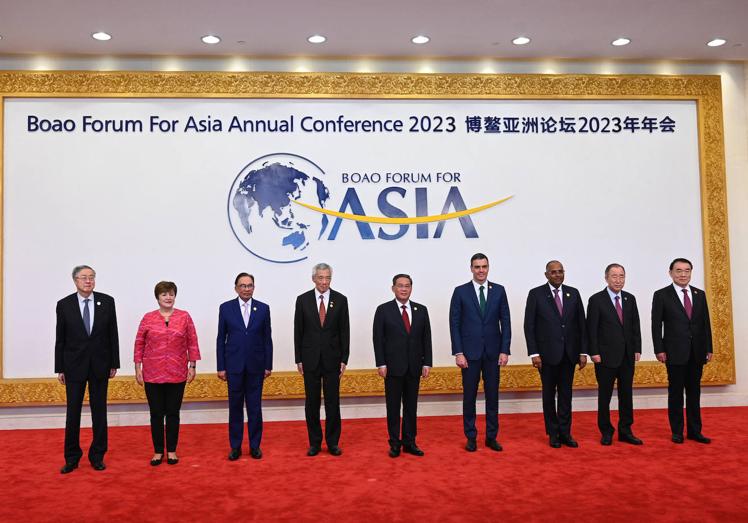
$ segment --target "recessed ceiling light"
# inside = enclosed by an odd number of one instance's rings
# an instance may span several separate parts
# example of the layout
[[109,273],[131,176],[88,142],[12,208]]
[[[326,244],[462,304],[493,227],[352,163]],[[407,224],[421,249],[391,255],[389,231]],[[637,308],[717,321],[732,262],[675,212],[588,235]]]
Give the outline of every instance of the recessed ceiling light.
[[99,41],[107,41],[111,39],[112,37],[111,35],[105,32],[96,32],[91,35],[92,37],[93,38]]
[[611,45],[616,46],[623,46],[627,45],[631,43],[630,39],[625,37],[621,37],[616,39],[611,42]]
[[429,36],[423,35],[417,35],[411,39],[411,42],[415,44],[420,45],[428,43],[430,40]]
[[705,44],[710,47],[718,47],[723,45],[727,43],[727,40],[726,40],[722,38],[716,38],[706,43],[708,44]]
[[516,45],[525,45],[531,42],[530,38],[522,36],[512,39],[512,43]]
[[308,42],[315,44],[319,44],[324,43],[327,39],[325,36],[317,34],[313,35],[312,35],[307,38]]
[[220,37],[213,35],[206,35],[202,37],[201,38],[201,39],[203,43],[212,45],[217,44],[221,41]]

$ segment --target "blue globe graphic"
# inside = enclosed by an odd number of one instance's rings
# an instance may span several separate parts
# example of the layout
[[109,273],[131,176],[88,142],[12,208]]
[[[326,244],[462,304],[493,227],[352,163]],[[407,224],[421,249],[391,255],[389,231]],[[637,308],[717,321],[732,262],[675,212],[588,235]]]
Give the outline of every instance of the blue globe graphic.
[[280,263],[293,263],[307,258],[314,242],[320,238],[327,228],[330,219],[325,215],[297,205],[292,201],[298,201],[325,208],[330,196],[329,190],[323,181],[325,174],[321,168],[308,159],[289,153],[275,153],[255,159],[242,169],[232,184],[228,199],[228,215],[231,228],[238,241],[251,253],[265,260]]

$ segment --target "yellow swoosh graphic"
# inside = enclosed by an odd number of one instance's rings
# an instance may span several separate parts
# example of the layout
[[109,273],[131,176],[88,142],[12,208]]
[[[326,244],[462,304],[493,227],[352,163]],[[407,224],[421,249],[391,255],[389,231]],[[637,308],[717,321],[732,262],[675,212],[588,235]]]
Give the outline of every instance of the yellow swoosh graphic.
[[293,203],[314,211],[339,218],[361,222],[387,224],[406,224],[404,225],[427,223],[449,220],[466,216],[485,210],[500,204],[512,198],[514,195],[470,209],[445,214],[429,216],[398,218],[375,216],[366,216],[340,212],[317,207],[297,200],[291,200]]

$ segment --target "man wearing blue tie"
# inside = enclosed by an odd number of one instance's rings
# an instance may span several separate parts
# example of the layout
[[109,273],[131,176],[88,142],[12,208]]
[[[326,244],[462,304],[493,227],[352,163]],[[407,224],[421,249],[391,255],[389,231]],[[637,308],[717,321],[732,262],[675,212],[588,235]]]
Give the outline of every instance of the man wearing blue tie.
[[227,459],[234,461],[240,458],[243,435],[244,407],[246,403],[251,458],[259,459],[263,456],[260,447],[262,435],[262,418],[261,405],[263,382],[271,374],[273,352],[270,313],[268,305],[253,299],[254,285],[254,277],[247,273],[240,273],[235,280],[235,288],[238,298],[227,301],[220,306],[217,339],[217,360],[218,378],[228,382],[229,412],[229,437],[231,449]]
[[486,446],[495,451],[501,451],[502,447],[498,442],[498,407],[499,367],[507,364],[510,353],[511,330],[509,306],[505,290],[501,285],[488,281],[489,262],[486,254],[478,253],[471,257],[472,281],[455,288],[450,305],[450,330],[452,353],[456,359],[456,365],[461,368],[463,385],[463,418],[464,432],[467,438],[466,451],[473,452],[477,450],[476,407],[478,386],[482,375],[484,384],[486,419]]

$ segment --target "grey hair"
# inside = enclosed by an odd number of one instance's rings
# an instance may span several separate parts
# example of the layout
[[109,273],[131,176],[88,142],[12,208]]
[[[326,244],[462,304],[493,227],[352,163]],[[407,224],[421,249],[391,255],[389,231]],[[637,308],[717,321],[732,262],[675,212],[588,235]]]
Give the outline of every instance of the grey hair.
[[315,265],[314,264],[312,275],[312,277],[316,276],[317,272],[323,270],[329,270],[330,272],[331,277],[332,275],[332,268],[329,264],[325,263],[319,263]]
[[96,271],[91,267],[88,265],[78,265],[73,268],[72,273],[72,278],[75,279],[81,271],[87,269],[91,270],[94,274],[94,276],[96,275]]

